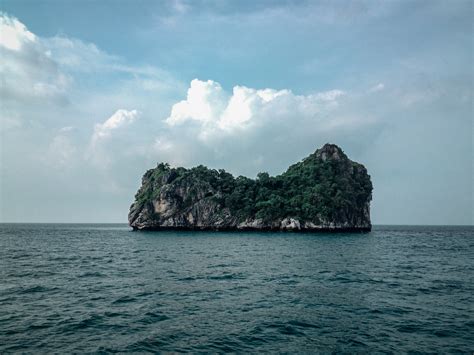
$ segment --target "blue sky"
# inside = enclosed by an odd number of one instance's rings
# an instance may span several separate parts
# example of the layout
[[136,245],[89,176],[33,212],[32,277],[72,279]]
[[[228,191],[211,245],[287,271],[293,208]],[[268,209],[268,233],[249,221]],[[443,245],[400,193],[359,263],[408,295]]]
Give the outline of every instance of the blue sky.
[[327,142],[339,144],[351,158],[366,165],[375,185],[371,216],[375,224],[473,224],[473,98],[473,5],[471,1],[201,1],[3,1],[0,37],[1,74],[1,200],[0,221],[65,222],[123,222],[143,172],[160,161],[187,166],[202,164],[253,177],[260,171],[278,173]]

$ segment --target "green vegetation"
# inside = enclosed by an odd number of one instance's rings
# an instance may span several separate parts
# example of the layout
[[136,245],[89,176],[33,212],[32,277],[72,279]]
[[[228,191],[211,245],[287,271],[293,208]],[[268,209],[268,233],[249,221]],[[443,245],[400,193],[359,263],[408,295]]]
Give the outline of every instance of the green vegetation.
[[[203,198],[214,199],[223,209],[228,208],[232,214],[242,220],[249,218],[260,218],[267,221],[288,217],[318,223],[320,218],[327,220],[338,220],[350,218],[355,212],[359,213],[371,198],[372,186],[369,175],[363,166],[348,159],[337,146],[328,145],[302,161],[292,166],[283,174],[273,177],[265,172],[258,174],[255,180],[240,176],[236,178],[224,170],[213,170],[201,165],[191,169],[179,168],[172,168],[167,164],[160,163],[155,169],[148,170],[143,178],[143,184],[136,196],[136,203],[142,206],[158,197],[164,185],[172,185],[186,190],[186,196],[181,203],[183,207],[188,206]],[[325,159],[321,157],[321,153],[325,149],[332,155],[335,151],[337,156]]]

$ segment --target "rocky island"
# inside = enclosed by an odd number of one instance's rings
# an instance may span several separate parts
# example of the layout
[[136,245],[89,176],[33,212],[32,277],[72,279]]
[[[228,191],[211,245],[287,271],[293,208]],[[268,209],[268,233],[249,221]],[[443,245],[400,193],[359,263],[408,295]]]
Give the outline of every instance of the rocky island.
[[252,230],[293,231],[371,231],[370,204],[372,193],[372,183],[365,167],[358,163],[351,161],[337,145],[326,144],[308,157],[290,167],[283,174],[273,177],[265,173],[258,173],[256,180],[241,176],[235,178],[227,171],[209,169],[201,165],[190,169],[181,167],[171,168],[168,164],[160,163],[156,168],[148,170],[143,176],[142,185],[136,195],[128,216],[130,226],[135,230],[153,230],[172,229],[195,230]]

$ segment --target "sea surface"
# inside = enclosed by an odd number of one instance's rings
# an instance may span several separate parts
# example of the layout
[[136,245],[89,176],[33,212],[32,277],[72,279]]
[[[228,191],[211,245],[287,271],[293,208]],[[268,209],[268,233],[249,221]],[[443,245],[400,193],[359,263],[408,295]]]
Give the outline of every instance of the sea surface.
[[371,353],[375,352],[462,353],[472,354],[474,349],[474,227],[430,227],[376,226],[370,234],[321,234],[222,232],[132,232],[126,225],[46,224],[0,224],[0,353],[167,352],[302,352]]

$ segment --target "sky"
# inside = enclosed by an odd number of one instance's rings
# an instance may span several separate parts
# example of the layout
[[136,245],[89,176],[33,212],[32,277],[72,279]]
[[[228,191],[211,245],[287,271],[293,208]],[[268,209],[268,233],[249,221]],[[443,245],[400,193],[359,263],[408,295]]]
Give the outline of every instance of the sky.
[[436,1],[223,1],[176,1],[126,0],[116,1],[4,0],[0,1],[0,222],[127,222],[127,214],[144,172],[159,162],[188,167],[201,164],[254,178],[262,170],[276,175],[328,142],[339,145],[351,159],[366,165],[374,186],[371,214],[373,224],[474,224],[473,198],[473,89],[474,3],[468,0]]

